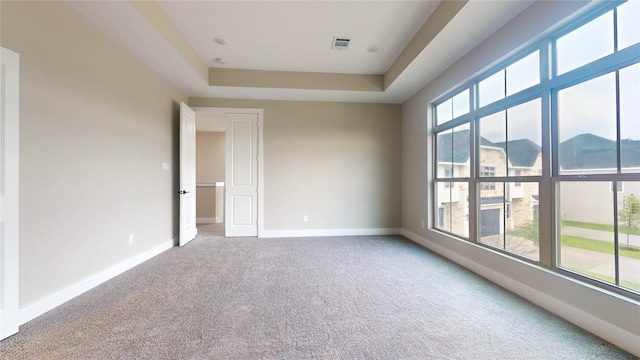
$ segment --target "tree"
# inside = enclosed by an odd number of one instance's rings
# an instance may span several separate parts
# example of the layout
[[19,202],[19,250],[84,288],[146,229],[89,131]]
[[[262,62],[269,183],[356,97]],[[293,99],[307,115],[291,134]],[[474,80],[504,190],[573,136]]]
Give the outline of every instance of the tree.
[[627,247],[629,247],[630,235],[631,229],[640,226],[640,199],[636,198],[632,193],[631,195],[625,196],[623,200],[622,205],[618,212],[618,216],[619,226],[626,232],[627,236]]

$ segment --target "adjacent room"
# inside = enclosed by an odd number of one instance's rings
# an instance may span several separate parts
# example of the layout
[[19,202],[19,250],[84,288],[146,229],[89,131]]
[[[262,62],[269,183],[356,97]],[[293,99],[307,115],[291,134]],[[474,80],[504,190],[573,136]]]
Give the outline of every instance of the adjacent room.
[[640,101],[640,1],[447,0],[345,1],[15,1],[0,1],[1,89],[0,190],[0,358],[15,359],[211,359],[427,359],[431,358],[478,359],[635,359],[640,353]]

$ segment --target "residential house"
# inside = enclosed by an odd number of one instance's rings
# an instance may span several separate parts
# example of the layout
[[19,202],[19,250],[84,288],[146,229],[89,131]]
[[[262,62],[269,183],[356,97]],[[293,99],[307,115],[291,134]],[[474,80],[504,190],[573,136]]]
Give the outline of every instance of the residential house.
[[[537,184],[524,182],[497,183],[492,181],[483,181],[480,187],[480,212],[481,236],[489,236],[531,226],[537,213],[539,192]],[[527,139],[521,139],[495,143],[480,137],[480,176],[489,179],[493,176],[505,176],[508,170],[509,176],[524,176],[539,175],[541,167],[541,147]],[[469,221],[468,216],[468,186],[466,182],[439,182],[437,197],[437,227],[464,236],[468,236]],[[437,172],[441,178],[462,178],[470,176],[469,130],[463,130],[441,135],[437,140],[438,164]],[[452,216],[452,214],[464,214],[464,216]],[[451,219],[450,223],[444,219]]]

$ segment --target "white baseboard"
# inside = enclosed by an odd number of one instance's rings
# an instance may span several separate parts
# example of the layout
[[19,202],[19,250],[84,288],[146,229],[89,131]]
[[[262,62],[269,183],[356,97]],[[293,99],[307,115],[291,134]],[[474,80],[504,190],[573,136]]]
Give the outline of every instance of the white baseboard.
[[223,218],[221,217],[216,217],[215,219],[215,223],[221,223],[223,222]]
[[264,230],[260,237],[268,238],[291,237],[311,237],[334,236],[354,236],[377,235],[399,235],[401,230],[398,228],[361,228],[357,229],[314,229],[292,230]]
[[209,224],[218,223],[217,218],[196,218],[196,224]]
[[131,258],[76,283],[58,291],[44,298],[19,309],[19,320],[21,325],[26,323],[68,301],[101,284],[148,260],[173,247],[177,239],[172,239]]
[[[526,285],[508,276],[469,259],[457,253],[412,232],[402,229],[401,234],[424,247],[468,269],[508,290],[595,335],[600,337],[617,346],[635,355],[640,357],[640,335],[628,331],[567,303],[559,300],[548,294]],[[575,281],[568,277],[566,281]]]

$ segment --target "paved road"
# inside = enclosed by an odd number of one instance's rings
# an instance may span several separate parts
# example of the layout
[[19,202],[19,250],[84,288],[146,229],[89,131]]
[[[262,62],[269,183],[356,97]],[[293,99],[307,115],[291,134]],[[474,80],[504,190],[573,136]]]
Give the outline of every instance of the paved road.
[[[586,238],[596,240],[614,242],[614,236],[613,232],[604,231],[581,228],[574,227],[568,226],[563,226],[561,230],[562,234]],[[629,245],[640,246],[640,235],[629,235]],[[621,233],[619,236],[619,244],[627,244],[627,234]]]

